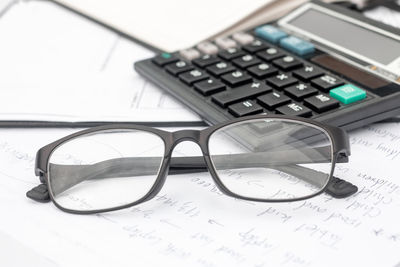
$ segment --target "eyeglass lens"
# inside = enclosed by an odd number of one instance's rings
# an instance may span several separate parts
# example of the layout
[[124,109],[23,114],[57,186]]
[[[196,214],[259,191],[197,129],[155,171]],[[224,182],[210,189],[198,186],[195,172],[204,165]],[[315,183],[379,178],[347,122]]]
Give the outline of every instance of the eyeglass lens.
[[[332,167],[332,143],[329,136],[324,130],[309,124],[295,121],[276,119],[265,119],[261,120],[244,121],[227,126],[218,130],[211,135],[209,141],[209,151],[212,162],[222,184],[231,192],[241,197],[264,200],[290,200],[307,197],[319,192],[325,187],[329,180]],[[242,136],[247,136],[249,142],[245,143],[241,141]]]
[[49,173],[50,191],[57,204],[67,209],[82,211],[112,208],[122,206],[137,201],[147,194],[156,181],[164,155],[165,146],[163,140],[157,135],[147,132],[132,130],[114,130],[110,131],[100,132],[78,137],[67,142],[55,149],[49,159]]

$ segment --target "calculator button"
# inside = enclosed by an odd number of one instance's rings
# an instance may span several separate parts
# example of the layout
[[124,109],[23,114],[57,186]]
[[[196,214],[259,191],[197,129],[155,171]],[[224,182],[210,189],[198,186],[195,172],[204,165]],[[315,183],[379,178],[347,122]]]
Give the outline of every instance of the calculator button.
[[209,65],[219,62],[219,59],[217,57],[210,55],[204,55],[200,57],[196,59],[195,59],[192,61],[193,63],[194,64],[202,68],[203,68]]
[[291,100],[290,98],[286,96],[282,93],[274,91],[274,92],[264,95],[261,96],[257,98],[258,103],[259,103],[263,106],[267,107],[269,109],[273,109],[281,105],[283,105],[290,102]]
[[189,71],[193,69],[193,66],[190,64],[184,61],[177,61],[177,62],[170,64],[166,65],[165,69],[170,73],[174,75],[177,75],[183,72]]
[[207,67],[206,70],[210,73],[216,76],[219,76],[229,72],[233,72],[235,69],[230,63],[223,62],[219,62],[217,63]]
[[345,104],[349,104],[363,99],[366,98],[366,91],[363,90],[351,84],[348,84],[341,86],[330,91],[330,96],[340,101]]
[[247,71],[254,76],[259,79],[263,79],[269,76],[271,76],[278,73],[278,71],[276,68],[269,64],[265,63],[262,63],[255,66],[248,68]]
[[241,45],[245,45],[250,43],[254,41],[254,37],[251,35],[247,33],[240,32],[232,35],[232,38],[236,41],[240,43]]
[[329,75],[325,75],[311,80],[311,84],[316,87],[326,92],[330,91],[329,90],[344,84],[344,82],[340,79],[336,77]]
[[201,55],[199,51],[193,48],[189,48],[189,49],[182,50],[179,52],[181,56],[190,61],[196,58],[200,57],[200,55]]
[[197,49],[199,49],[202,53],[207,54],[214,54],[218,53],[218,47],[212,43],[210,42],[203,42],[197,45]]
[[190,85],[196,82],[207,79],[208,77],[209,76],[204,73],[205,72],[195,69],[194,70],[180,74],[179,77],[181,80]]
[[267,83],[279,89],[283,89],[285,87],[289,86],[298,82],[298,80],[294,78],[289,74],[283,73],[279,73],[279,74],[275,76],[268,79],[267,78]]
[[287,34],[283,31],[271,25],[262,25],[264,26],[257,27],[255,30],[255,35],[266,40],[273,43],[278,43],[280,39],[281,39],[287,36]]
[[280,46],[300,56],[313,53],[315,50],[315,48],[313,44],[307,41],[306,41],[294,36],[291,36],[280,39]]
[[277,113],[293,116],[310,117],[312,114],[311,110],[304,106],[300,104],[292,103],[285,105],[276,109]]
[[210,78],[209,79],[195,83],[194,86],[195,90],[199,92],[204,95],[209,95],[225,90],[225,88],[226,88],[224,84],[214,79]]
[[286,71],[294,69],[302,66],[303,65],[300,61],[296,59],[291,56],[286,56],[279,59],[274,60],[273,63],[273,64]]
[[332,97],[328,96],[324,94],[320,94],[307,98],[304,100],[304,104],[309,107],[315,111],[320,112],[318,113],[323,112],[339,107],[339,101],[338,101]]
[[283,54],[279,49],[271,47],[271,48],[266,49],[257,53],[256,55],[262,59],[267,61],[271,61],[273,60],[284,56],[284,52]]
[[234,116],[239,117],[261,113],[263,112],[263,108],[252,100],[246,100],[246,101],[234,104],[228,107],[228,111],[234,115]]
[[171,54],[167,53],[163,53],[153,58],[152,61],[156,64],[160,66],[165,66],[163,65],[169,64],[174,62],[179,61],[179,59]]
[[309,80],[323,75],[325,73],[320,69],[316,67],[307,65],[302,68],[293,72],[293,75],[298,78],[308,81]]
[[225,107],[233,103],[245,100],[252,97],[256,97],[256,96],[270,92],[272,89],[268,86],[260,82],[253,82],[255,83],[248,84],[228,91],[224,91],[216,94],[212,96],[212,100],[218,104],[223,107]]
[[251,43],[242,47],[242,49],[250,53],[254,53],[261,50],[265,49],[269,48],[268,47],[263,41],[255,39],[252,43]]
[[248,83],[252,81],[252,80],[251,76],[240,71],[235,71],[230,73],[229,73],[222,76],[221,77],[222,80],[229,85],[233,87],[234,87]]
[[231,60],[231,59],[239,57],[245,54],[243,51],[238,48],[231,48],[224,50],[218,53],[220,54],[217,55],[226,60]]
[[255,65],[261,62],[259,59],[251,55],[247,54],[247,55],[242,56],[233,60],[232,63],[237,66],[244,69],[245,68]]
[[223,37],[215,39],[215,43],[223,49],[225,49],[232,48],[237,46],[237,43],[233,40],[227,37]]
[[312,95],[315,94],[317,94],[319,91],[311,86],[303,83],[299,83],[299,84],[288,87],[284,89],[284,92],[289,96],[297,100],[299,100]]

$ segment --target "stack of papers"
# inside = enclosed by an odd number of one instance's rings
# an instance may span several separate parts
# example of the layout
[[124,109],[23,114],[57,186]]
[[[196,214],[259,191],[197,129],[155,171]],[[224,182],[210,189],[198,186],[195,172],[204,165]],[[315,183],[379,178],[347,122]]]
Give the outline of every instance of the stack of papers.
[[152,52],[98,25],[51,2],[43,1],[30,1],[13,4],[0,18],[0,34],[2,38],[0,50],[0,74],[0,121],[89,122],[108,122],[113,121],[122,122],[155,121],[201,121],[199,117],[162,91],[140,77],[133,69],[133,62],[153,56]]

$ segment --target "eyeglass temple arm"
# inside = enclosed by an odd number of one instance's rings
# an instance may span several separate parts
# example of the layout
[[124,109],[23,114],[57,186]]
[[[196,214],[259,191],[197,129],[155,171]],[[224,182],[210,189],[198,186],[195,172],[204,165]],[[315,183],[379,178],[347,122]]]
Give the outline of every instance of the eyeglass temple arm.
[[[317,181],[324,181],[321,176],[326,174],[304,167],[294,165],[305,163],[317,163],[324,162],[320,159],[329,156],[330,150],[328,147],[296,150],[265,152],[259,152],[213,156],[213,162],[221,169],[233,169],[255,167],[267,167],[281,171],[295,176],[316,186],[322,186]],[[113,159],[101,162],[91,165],[62,165],[50,164],[51,172],[55,175],[59,177],[57,185],[52,187],[53,193],[60,193],[85,180],[115,177],[122,177],[138,175],[154,174],[160,162],[160,158],[142,157],[134,157],[130,158],[125,158]],[[175,158],[171,158],[169,174],[178,174],[200,172],[206,171],[207,167],[203,157],[179,157]],[[346,197],[356,192],[358,188],[350,183],[334,177],[328,186],[326,192],[332,196],[337,198]],[[27,193],[28,197],[41,202],[47,202],[49,197],[42,196],[47,189],[47,185],[43,184]],[[348,156],[339,154],[337,158],[337,162],[348,162]],[[293,164],[288,166],[288,163]]]

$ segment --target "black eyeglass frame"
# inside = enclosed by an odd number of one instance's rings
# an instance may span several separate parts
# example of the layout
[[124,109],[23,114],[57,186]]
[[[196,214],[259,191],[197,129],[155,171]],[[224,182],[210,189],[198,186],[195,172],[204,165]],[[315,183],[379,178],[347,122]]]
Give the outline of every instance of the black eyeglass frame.
[[[347,162],[350,154],[350,146],[347,134],[343,129],[318,122],[310,119],[283,115],[254,115],[228,121],[200,130],[182,130],[170,132],[146,126],[127,124],[116,124],[94,127],[71,134],[47,145],[38,150],[36,157],[35,168],[35,174],[40,177],[40,181],[47,186],[50,198],[57,208],[69,213],[80,214],[90,214],[113,211],[128,208],[145,202],[153,198],[158,194],[165,182],[167,176],[170,171],[171,160],[178,159],[171,157],[174,147],[184,141],[192,141],[198,144],[203,154],[203,157],[194,157],[188,162],[191,166],[193,170],[185,171],[185,166],[181,166],[181,171],[175,168],[175,173],[190,173],[198,171],[209,171],[216,185],[221,192],[232,197],[244,200],[262,202],[289,202],[303,200],[311,198],[323,193],[334,177],[333,173],[337,162]],[[315,193],[307,196],[290,199],[268,199],[252,198],[239,195],[232,192],[224,185],[218,176],[211,158],[209,154],[209,139],[213,133],[222,128],[236,123],[259,119],[276,119],[307,124],[323,129],[329,136],[332,142],[332,155],[333,153],[331,172],[327,183],[322,189]],[[163,140],[165,147],[165,151],[157,177],[153,185],[147,194],[134,202],[115,207],[85,211],[69,209],[60,206],[54,198],[50,186],[50,178],[48,174],[49,166],[49,160],[53,152],[61,145],[73,139],[89,134],[110,130],[120,130],[135,130],[148,132],[157,135]],[[175,162],[175,166],[179,165],[179,162]],[[205,159],[202,162],[197,159]]]

